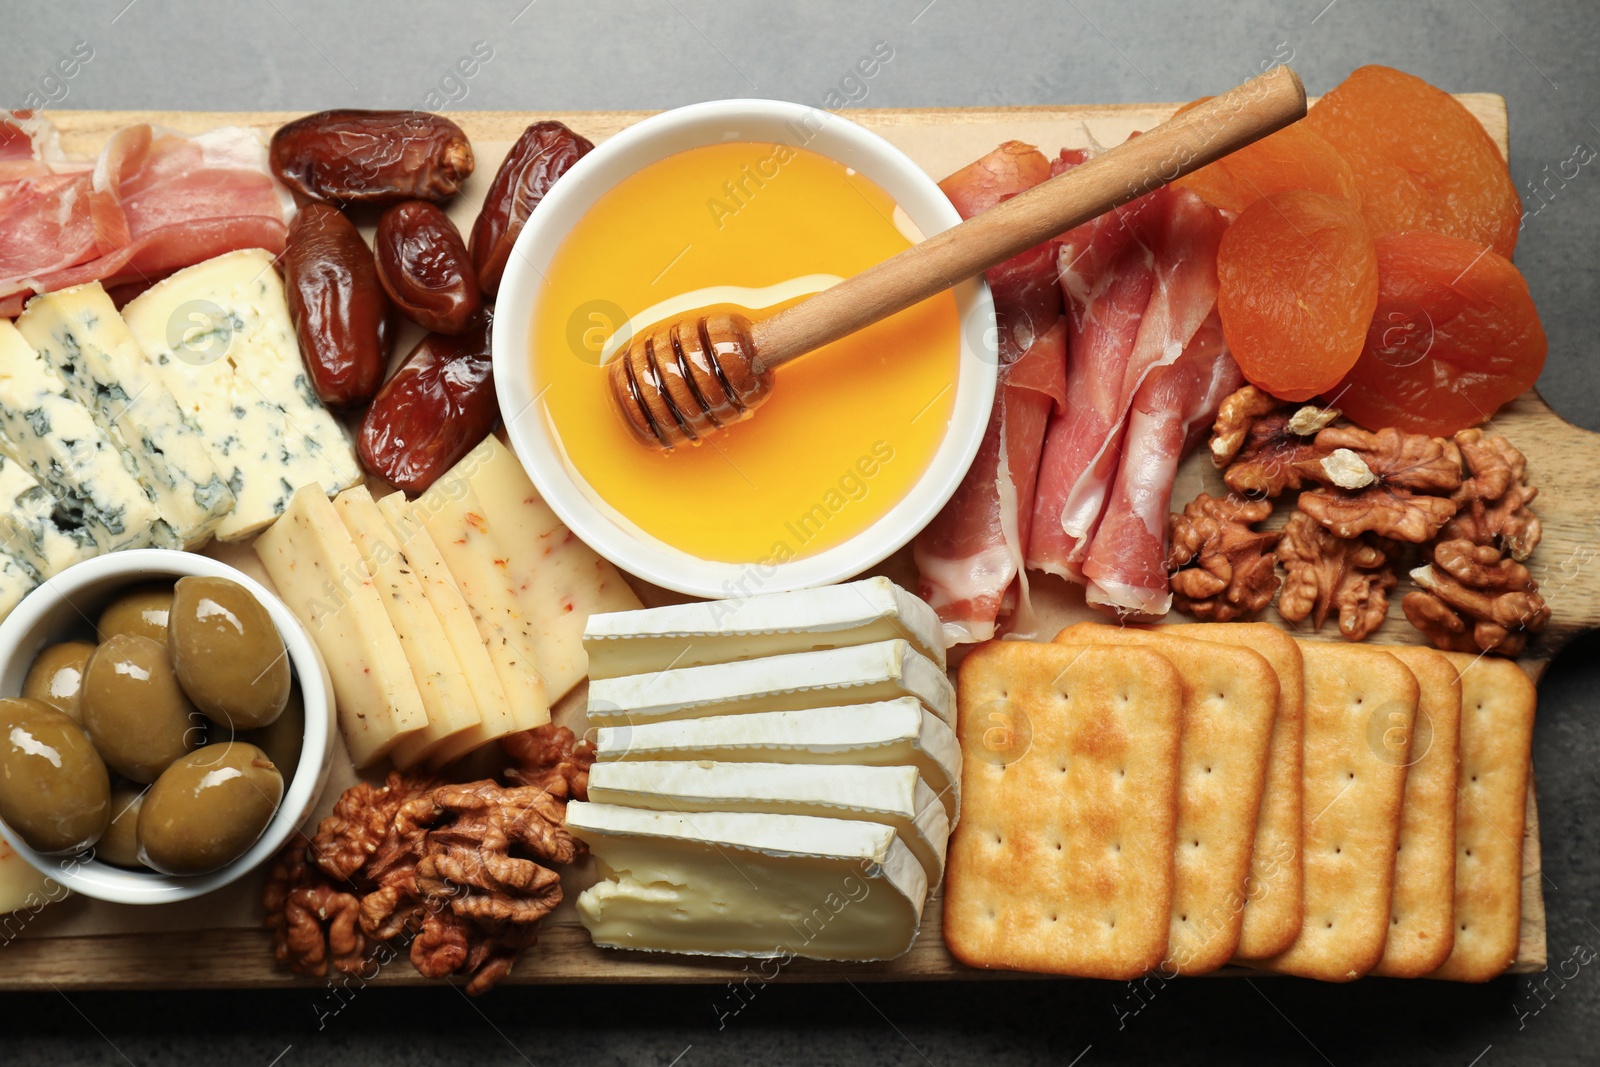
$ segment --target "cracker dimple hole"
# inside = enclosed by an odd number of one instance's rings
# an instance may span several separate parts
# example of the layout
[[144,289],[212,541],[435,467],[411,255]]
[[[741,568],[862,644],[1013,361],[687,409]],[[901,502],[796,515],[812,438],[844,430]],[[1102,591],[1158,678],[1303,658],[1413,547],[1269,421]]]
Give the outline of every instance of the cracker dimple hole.
[[1342,854],[1342,847],[1336,845],[1333,850],[1335,855]]
[[1332,929],[1334,925],[1332,921],[1327,921],[1324,928]]
[[1354,772],[1347,772],[1347,779],[1354,780],[1356,776]]
[[1187,914],[1180,914],[1180,922],[1187,922]]
[[1126,768],[1119,768],[1118,773],[1119,778],[1126,776]]
[[1060,852],[1063,848],[1063,843],[1058,840],[1055,844],[1055,849]]
[[1058,916],[1056,913],[1052,913],[1050,917],[1050,922],[1058,922]]
[[1200,848],[1200,840],[1192,840],[1192,847],[1196,848]]
[[1061,765],[1058,769],[1060,773],[1064,774],[1067,773],[1067,768],[1065,765]]
[[1212,767],[1207,765],[1204,769],[1204,773],[1208,774],[1212,774]]

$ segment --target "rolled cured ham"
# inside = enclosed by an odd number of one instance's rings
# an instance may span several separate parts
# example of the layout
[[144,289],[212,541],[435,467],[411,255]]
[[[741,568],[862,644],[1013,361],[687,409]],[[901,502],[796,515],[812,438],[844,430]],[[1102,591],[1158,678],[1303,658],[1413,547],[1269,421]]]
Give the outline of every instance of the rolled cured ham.
[[[1066,329],[1053,242],[1047,242],[987,271],[1000,331],[999,381],[991,419],[977,457],[949,503],[915,539],[912,552],[920,575],[919,594],[939,612],[947,644],[987,640],[995,634],[997,619],[1009,596],[1020,611],[1027,612],[1026,578],[1022,567],[1040,452],[1051,412],[1065,402]],[[1010,141],[939,184],[965,219],[1050,177],[1050,162],[1035,147]]]

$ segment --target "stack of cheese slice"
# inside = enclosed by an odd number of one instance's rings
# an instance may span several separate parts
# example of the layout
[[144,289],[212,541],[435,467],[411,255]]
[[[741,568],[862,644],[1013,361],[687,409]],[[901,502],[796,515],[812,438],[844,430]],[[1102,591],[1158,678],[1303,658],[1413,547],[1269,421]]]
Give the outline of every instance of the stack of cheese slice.
[[0,319],[0,618],[34,586],[91,555],[133,547],[196,548],[213,537],[238,541],[273,523],[296,488],[315,482],[334,492],[361,482],[362,472],[349,436],[310,390],[273,257],[263,249],[233,252],[175,273],[118,311],[99,282],[34,297],[14,323]]
[[296,492],[281,519],[255,541],[255,549],[281,595],[317,641],[333,682],[341,729],[353,762],[363,768],[388,758],[398,766],[444,765],[503,735],[549,723],[551,706],[581,679],[587,666],[580,636],[589,613],[637,607],[638,600],[616,571],[568,532],[543,503],[515,457],[491,436],[413,503],[397,492],[375,500],[364,485],[345,489],[331,502],[316,484]]
[[958,815],[960,758],[938,621],[931,608],[882,577],[830,588],[593,616],[584,635],[590,666],[589,716],[599,757],[589,779],[589,802],[569,804],[566,826],[595,852],[604,878],[578,898],[580,917],[597,944],[610,947],[705,954],[859,960],[893,958],[911,946],[927,896],[941,881],[949,832]]

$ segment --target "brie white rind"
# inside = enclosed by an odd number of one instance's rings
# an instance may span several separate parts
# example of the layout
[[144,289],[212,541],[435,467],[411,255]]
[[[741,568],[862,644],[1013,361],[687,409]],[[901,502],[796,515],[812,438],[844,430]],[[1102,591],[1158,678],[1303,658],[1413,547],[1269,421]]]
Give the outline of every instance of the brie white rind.
[[284,289],[270,253],[260,248],[226,253],[172,274],[127,304],[121,313],[159,378],[200,431],[214,464],[236,497],[234,508],[218,524],[214,535],[224,541],[241,540],[276,521],[297,489],[316,482],[331,494],[362,482],[364,476],[349,435],[318,399],[308,377],[289,315]]
[[881,767],[850,765],[820,766],[798,764],[646,761],[597,764],[591,768],[588,787],[590,801],[667,812],[744,812],[799,815],[879,822],[892,826],[923,866],[930,885],[937,885],[942,876],[949,830],[946,810],[913,766]]
[[583,640],[585,621],[598,612],[625,612],[641,602],[618,572],[568,529],[541,498],[517,458],[492,434],[438,480],[441,484],[462,476],[470,482],[488,521],[507,550],[504,566],[535,636],[538,668],[551,703],[559,701],[591,671]]
[[139,480],[151,496],[158,512],[184,548],[202,546],[234,505],[235,497],[217,469],[204,438],[160,379],[99,281],[85,285],[32,298],[16,321],[17,328],[64,383],[72,396],[91,410],[96,422],[132,459]]
[[338,720],[350,757],[357,768],[367,767],[388,755],[399,741],[429,726],[427,712],[402,645],[355,544],[320,485],[313,483],[295,493],[281,519],[258,537],[253,547],[283,600],[297,616],[322,653],[335,692]]
[[834,586],[726,600],[691,603],[591,616],[583,634],[589,657],[589,676],[595,679],[902,639],[943,669],[946,654],[937,616],[927,604],[882,576]]
[[590,724],[606,726],[734,714],[803,709],[915,697],[948,724],[954,724],[954,692],[945,672],[901,639],[851,647],[768,657],[762,659],[692,667],[592,681],[587,699]]
[[343,491],[334,501],[334,507],[356,545],[408,661],[429,721],[425,727],[396,744],[389,755],[398,768],[408,768],[428,758],[455,735],[480,725],[480,715],[464,671],[414,569],[408,563],[395,536],[364,485]]
[[961,751],[953,730],[910,697],[870,704],[605,727],[596,730],[597,765],[612,761],[647,761],[656,760],[785,763],[816,765],[913,766],[945,806],[952,828],[959,819]]
[[809,816],[738,813],[676,814],[573,801],[567,808],[566,828],[587,844],[599,861],[603,880],[583,892],[576,901],[580,919],[597,946],[722,956],[789,957],[858,961],[891,959],[906,952],[916,935],[929,885],[922,866],[888,825]]

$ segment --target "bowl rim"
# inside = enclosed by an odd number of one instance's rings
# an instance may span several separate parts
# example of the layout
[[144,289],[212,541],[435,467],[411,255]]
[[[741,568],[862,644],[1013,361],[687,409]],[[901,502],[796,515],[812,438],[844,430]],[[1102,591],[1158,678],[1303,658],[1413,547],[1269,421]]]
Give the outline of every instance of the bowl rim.
[[[499,406],[511,446],[546,503],[579,538],[617,566],[657,586],[698,597],[719,598],[826,585],[858,575],[900,549],[931,521],[955,493],[982,444],[991,415],[999,361],[992,297],[981,275],[957,285],[959,361],[955,403],[947,430],[932,460],[903,497],[866,529],[827,550],[788,561],[735,563],[705,560],[641,535],[579,483],[539,410],[530,358],[532,320],[545,268],[577,222],[600,196],[637,169],[691,148],[737,140],[796,143],[857,169],[884,188],[927,237],[962,221],[934,180],[896,146],[844,116],[807,105],[780,100],[739,98],[695,103],[647,117],[603,141],[556,182],[518,235],[501,284],[491,340]],[[808,137],[790,139],[761,132],[781,128],[812,131]]]
[[258,581],[229,564],[202,554],[168,549],[132,549],[87,559],[42,582],[0,624],[0,679],[11,673],[20,657],[33,657],[42,646],[32,639],[38,626],[64,601],[88,587],[120,579],[127,585],[187,576],[224,577],[239,583],[263,603],[285,643],[305,707],[305,726],[298,765],[271,820],[251,848],[233,862],[201,875],[179,876],[122,868],[93,858],[92,850],[78,854],[42,854],[32,849],[0,820],[0,835],[32,867],[73,892],[96,899],[122,904],[166,904],[195,898],[231,884],[275,855],[314,807],[329,777],[334,746],[334,708],[331,681],[315,643],[286,603]]

